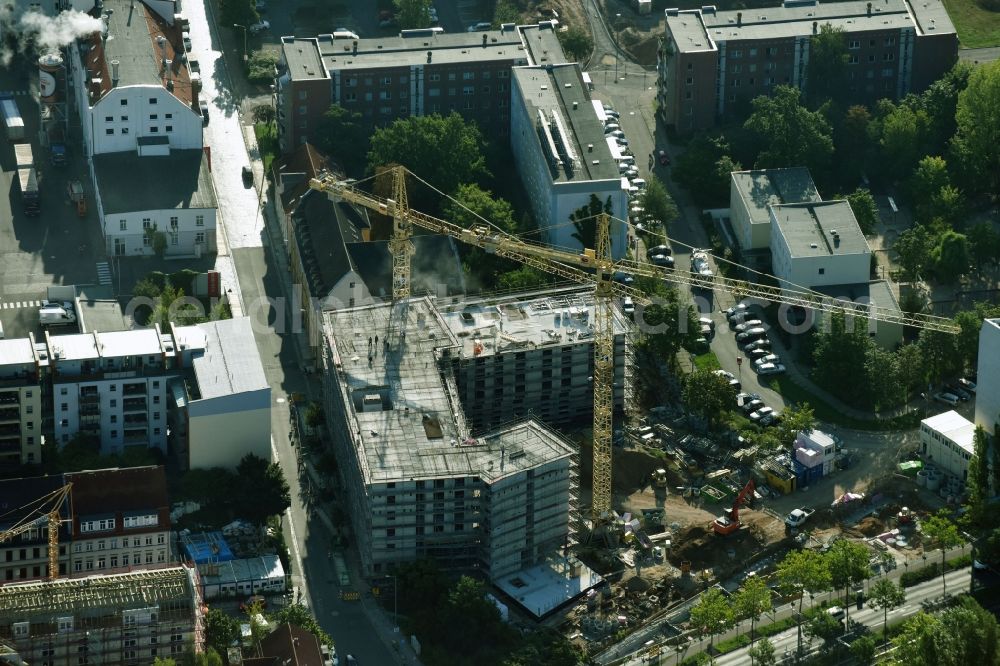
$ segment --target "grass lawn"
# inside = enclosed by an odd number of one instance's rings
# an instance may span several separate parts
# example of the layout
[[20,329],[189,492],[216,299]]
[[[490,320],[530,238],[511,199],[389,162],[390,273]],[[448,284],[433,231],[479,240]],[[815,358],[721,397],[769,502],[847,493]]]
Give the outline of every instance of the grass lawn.
[[782,396],[785,400],[797,404],[808,403],[813,410],[817,420],[855,429],[866,430],[876,430],[881,429],[881,423],[874,421],[859,420],[843,414],[831,405],[797,384],[788,375],[777,375],[772,381],[774,387]]
[[694,358],[695,367],[700,370],[713,370],[721,368],[721,366],[714,352],[709,351],[705,353],[697,355]]
[[262,124],[256,124],[254,127],[255,135],[263,164],[265,176],[270,173],[271,164],[278,154],[278,141],[276,127],[273,123],[268,125]]
[[961,45],[966,48],[976,48],[996,46],[1000,46],[1000,13],[988,11],[976,4],[975,0],[943,0],[947,11],[956,28]]

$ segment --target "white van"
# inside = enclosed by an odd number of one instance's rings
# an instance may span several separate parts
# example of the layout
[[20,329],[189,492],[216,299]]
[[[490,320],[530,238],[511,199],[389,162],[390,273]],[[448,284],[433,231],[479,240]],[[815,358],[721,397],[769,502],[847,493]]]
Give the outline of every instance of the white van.
[[58,306],[46,306],[39,309],[39,321],[42,326],[56,326],[73,324],[77,320],[75,312],[69,311],[62,307]]
[[332,35],[334,40],[356,40],[360,39],[358,34],[352,31],[348,30],[338,30],[332,33]]

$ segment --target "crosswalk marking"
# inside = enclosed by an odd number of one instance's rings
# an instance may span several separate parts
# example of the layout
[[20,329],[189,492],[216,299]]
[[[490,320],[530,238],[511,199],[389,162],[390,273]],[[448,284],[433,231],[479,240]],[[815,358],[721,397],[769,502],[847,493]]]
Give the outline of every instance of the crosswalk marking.
[[31,301],[5,302],[0,305],[0,309],[9,310],[31,307],[41,307],[41,300],[33,300]]
[[97,262],[96,264],[99,284],[105,286],[110,286],[112,283],[112,274],[108,262]]
[[27,89],[21,89],[23,90],[9,91],[0,91],[0,95],[9,96],[26,96],[32,93]]

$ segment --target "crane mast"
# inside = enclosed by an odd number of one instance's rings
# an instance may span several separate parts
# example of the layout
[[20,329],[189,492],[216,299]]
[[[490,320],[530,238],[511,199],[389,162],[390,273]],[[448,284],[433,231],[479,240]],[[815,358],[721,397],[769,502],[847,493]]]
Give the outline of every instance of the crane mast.
[[73,483],[67,483],[66,485],[41,498],[38,503],[46,503],[50,505],[48,511],[25,522],[19,523],[9,529],[0,532],[0,543],[7,542],[23,533],[47,524],[48,556],[48,574],[50,580],[56,580],[59,574],[58,561],[58,537],[59,527],[61,523],[60,512],[70,493]]

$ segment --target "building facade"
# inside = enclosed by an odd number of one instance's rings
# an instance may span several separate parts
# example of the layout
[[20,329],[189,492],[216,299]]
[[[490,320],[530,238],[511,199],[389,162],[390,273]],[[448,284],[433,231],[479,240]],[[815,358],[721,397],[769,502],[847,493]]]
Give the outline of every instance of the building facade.
[[764,258],[771,245],[771,218],[769,209],[772,204],[818,202],[822,200],[808,170],[802,166],[793,168],[772,169],[732,172],[730,176],[730,222],[739,247],[737,248],[744,262],[752,261],[755,253],[761,254]]
[[106,664],[116,666],[138,666],[152,663],[158,657],[179,657],[188,649],[201,650],[204,643],[202,608],[194,569],[179,566],[146,571],[0,586],[0,639],[13,646],[24,661],[39,666],[54,666],[66,664]]
[[956,31],[941,1],[919,2],[908,0],[821,2],[814,0],[787,0],[779,7],[718,11],[714,5],[690,10],[667,9],[664,42],[658,54],[657,100],[663,122],[683,133],[712,127],[721,120],[738,119],[748,114],[750,101],[756,96],[770,94],[778,84],[807,89],[812,37],[826,25],[842,30],[848,53],[846,97],[849,103],[872,105],[880,98],[898,99],[909,93],[923,91],[957,62],[958,41]]
[[[47,578],[49,574],[48,543],[48,525],[44,523],[0,543],[0,585],[17,582]],[[29,511],[49,494],[58,492],[66,484],[61,474],[41,477],[19,478],[0,480],[0,507],[5,507],[0,518],[0,532],[10,530],[37,517],[38,513]],[[73,533],[71,522],[72,517],[70,502],[63,502],[60,510],[58,572],[61,577],[69,571],[70,540]],[[43,510],[52,510],[53,505],[46,505]]]
[[629,248],[629,233],[624,220],[628,219],[628,181],[623,177],[609,143],[605,137],[601,103],[591,97],[577,64],[564,64],[535,67],[518,67],[513,70],[514,81],[511,104],[511,145],[520,178],[528,194],[543,242],[561,248],[582,249],[583,245],[575,235],[593,239],[593,233],[580,233],[570,221],[571,214],[590,203],[593,195],[608,208],[611,216],[611,254],[616,259],[624,257]]
[[948,411],[921,421],[920,436],[923,457],[926,463],[934,465],[941,470],[963,481],[967,479],[970,460],[974,452],[974,439],[975,425],[954,411]]
[[35,338],[31,333],[28,338],[0,340],[0,469],[25,464],[36,464],[41,462],[41,449],[43,426],[42,392],[40,366]]
[[975,423],[994,437],[994,446],[996,446],[996,438],[1000,433],[998,426],[1000,422],[1000,319],[988,319],[983,322],[980,334],[979,343],[975,416]]
[[333,103],[359,113],[367,126],[383,126],[398,118],[455,112],[478,124],[485,136],[504,136],[509,132],[510,73],[513,66],[528,64],[528,56],[519,31],[511,23],[496,31],[429,34],[413,31],[396,37],[352,40],[323,35],[313,38],[283,37],[275,94],[280,149],[285,153],[292,152],[302,143],[313,140],[325,112]]

